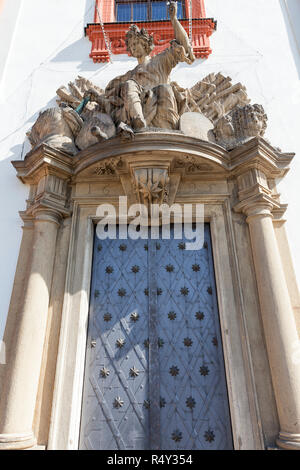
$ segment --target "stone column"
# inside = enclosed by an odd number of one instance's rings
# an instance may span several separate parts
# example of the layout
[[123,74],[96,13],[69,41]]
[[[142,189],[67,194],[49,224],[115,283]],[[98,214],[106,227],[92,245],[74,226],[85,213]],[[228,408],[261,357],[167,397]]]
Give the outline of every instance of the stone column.
[[0,449],[21,449],[33,446],[36,441],[32,429],[44,342],[54,261],[57,233],[61,217],[59,211],[53,209],[40,207],[35,210],[34,235],[32,251],[32,256],[24,302],[17,316],[16,341],[16,347],[7,370],[0,408]]
[[247,221],[249,228],[261,310],[262,319],[273,383],[280,424],[280,432],[277,442],[278,446],[285,449],[300,449],[300,365],[295,359],[295,348],[299,344],[299,340],[294,316],[274,230],[271,212],[273,208],[272,199],[268,196],[260,194],[256,198],[250,197],[239,204],[240,208],[247,216]]

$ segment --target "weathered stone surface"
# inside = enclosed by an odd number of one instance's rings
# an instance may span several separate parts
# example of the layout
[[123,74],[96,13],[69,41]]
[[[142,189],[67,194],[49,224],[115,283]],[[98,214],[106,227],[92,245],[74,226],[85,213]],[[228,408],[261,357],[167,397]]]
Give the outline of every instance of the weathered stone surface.
[[[105,92],[102,89],[84,77],[78,76],[74,81],[68,83],[68,88],[64,86],[59,87],[56,92],[58,97],[57,102],[58,106],[61,107],[69,106],[74,109],[78,107],[84,98],[84,95],[89,89],[94,88],[95,92],[101,94]],[[95,110],[95,103],[91,102],[86,104],[85,111],[91,111]]]
[[214,132],[216,138],[216,142],[227,149],[231,149],[241,144],[254,137],[261,137],[264,135],[267,125],[267,117],[262,106],[257,104],[252,105],[247,105],[243,107],[239,106],[233,109],[231,112],[219,119],[215,127]]
[[233,84],[230,77],[226,77],[219,73],[211,73],[203,79],[195,84],[189,91],[189,106],[191,110],[201,112],[215,124],[220,118],[224,116],[237,106],[244,106],[251,102],[247,95],[246,88],[241,83]]
[[91,146],[99,142],[99,141],[106,140],[116,135],[116,129],[111,117],[107,114],[96,112],[95,113],[91,113],[91,117],[84,120],[82,127],[77,136],[75,141],[78,148],[82,150]]
[[[68,153],[76,153],[72,137],[76,137],[77,146],[82,150],[97,142],[115,135],[113,124],[122,130],[123,123],[132,129],[141,129],[149,126],[170,129],[178,129],[180,109],[183,113],[185,97],[180,95],[169,82],[170,74],[173,68],[180,62],[192,63],[195,59],[186,33],[177,18],[177,3],[170,2],[170,19],[173,26],[175,38],[168,49],[153,57],[149,55],[153,47],[153,38],[144,29],[140,30],[133,24],[126,35],[126,43],[129,53],[138,59],[138,65],[131,71],[110,81],[105,91],[94,85],[88,80],[78,76],[74,83],[70,82],[67,87],[62,86],[56,91],[59,97],[58,105],[66,111],[56,111],[62,120],[61,126],[69,126],[57,133],[67,137],[72,145]],[[48,135],[45,131],[45,122],[37,124],[40,132],[38,143],[46,142],[53,147],[62,149],[62,138],[53,138],[48,141]],[[75,112],[81,115],[83,121],[78,129]],[[31,142],[36,146],[36,139],[31,138]],[[91,116],[91,112],[98,113]],[[99,111],[102,115],[99,120]],[[111,116],[112,122],[108,122]],[[109,115],[104,118],[104,114]]]
[[133,186],[136,192],[137,198],[140,203],[150,207],[151,204],[160,204],[168,202],[169,184],[169,178],[167,169],[157,168],[143,168],[141,169],[135,169],[133,173]]
[[186,135],[207,141],[215,141],[214,135],[212,131],[214,127],[211,121],[207,117],[200,113],[194,112],[188,112],[183,114],[180,118],[180,122],[179,126],[181,131]]
[[[16,278],[18,295],[12,301],[14,319],[21,318],[19,334],[12,330],[5,344],[13,344],[8,367],[14,369],[3,380],[5,388],[1,413],[5,420],[1,427],[0,448],[26,448],[33,444],[32,419],[38,408],[47,402],[52,409],[50,438],[46,441],[50,417],[37,421],[36,429],[46,434],[44,442],[49,449],[68,449],[73,435],[71,423],[80,413],[82,387],[78,372],[84,369],[86,334],[82,324],[88,320],[88,292],[90,284],[90,265],[87,261],[93,249],[92,220],[97,221],[96,210],[103,203],[117,205],[118,195],[127,196],[129,204],[144,201],[148,203],[150,193],[163,197],[164,186],[168,186],[167,204],[204,203],[205,207],[205,218],[210,221],[214,246],[216,279],[220,302],[220,318],[228,328],[224,337],[224,355],[229,367],[228,386],[235,434],[241,437],[237,445],[240,449],[261,449],[274,442],[279,429],[269,366],[275,360],[276,387],[282,386],[284,393],[276,392],[279,407],[289,406],[281,415],[280,445],[298,447],[296,429],[286,427],[296,421],[288,417],[298,415],[293,410],[299,397],[287,383],[294,374],[287,343],[292,337],[288,334],[290,318],[282,274],[274,272],[280,263],[276,250],[269,207],[271,204],[274,217],[284,209],[274,188],[274,180],[285,175],[292,157],[288,154],[281,154],[261,138],[256,138],[229,153],[220,146],[191,138],[177,130],[165,131],[159,128],[156,132],[142,131],[136,133],[134,141],[123,142],[118,138],[93,147],[82,152],[81,158],[74,158],[43,145],[24,160],[14,162],[20,179],[31,186],[27,210],[22,216],[32,224],[31,231],[35,238],[24,238],[20,252],[19,278],[26,279],[23,284]],[[69,218],[71,199],[75,209],[69,224],[71,230],[62,249],[54,246],[56,224],[52,213]],[[231,207],[239,198],[241,206],[237,209],[245,213],[258,203],[259,209],[249,222],[250,233],[242,213],[233,214]],[[281,345],[279,358],[266,356],[264,335],[269,345],[269,337]],[[260,309],[257,293],[257,279],[263,287],[259,295],[266,296]],[[266,285],[277,290],[269,301]],[[52,341],[60,338],[58,358]],[[40,404],[36,391],[37,387],[45,397]],[[266,259],[267,267],[262,274],[260,270]],[[64,269],[50,262],[55,258]],[[32,247],[27,266],[24,260]],[[62,322],[60,329],[60,311],[63,307]],[[40,374],[38,364],[42,359],[43,365]],[[69,407],[68,403],[78,403],[78,407]],[[51,336],[45,330],[46,319]],[[28,291],[27,277],[32,277]],[[253,376],[249,374],[249,364],[253,371]],[[23,297],[19,300],[20,285]],[[81,357],[75,354],[80,347]],[[252,407],[255,399],[259,407]],[[232,230],[227,222],[232,219]],[[280,250],[287,250],[285,243]],[[275,300],[282,295],[280,302]]]
[[28,137],[33,149],[43,143],[63,151],[72,155],[76,154],[77,150],[74,141],[73,133],[68,123],[64,118],[63,110],[56,108],[50,108],[40,114],[36,122],[30,131],[26,134]]

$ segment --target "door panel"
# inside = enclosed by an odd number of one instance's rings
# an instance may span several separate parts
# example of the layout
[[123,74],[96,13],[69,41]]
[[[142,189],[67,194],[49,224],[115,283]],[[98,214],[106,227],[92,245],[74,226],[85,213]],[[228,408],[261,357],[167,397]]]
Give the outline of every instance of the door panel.
[[[147,449],[149,442],[149,419],[145,401],[149,399],[148,382],[148,347],[143,344],[148,335],[148,300],[142,291],[148,281],[147,254],[144,249],[144,243],[127,240],[110,240],[100,241],[95,237],[88,343],[81,430],[80,449]],[[91,347],[93,340],[96,344]]]
[[185,240],[108,240],[100,241],[95,237],[87,352],[80,439],[80,449],[164,449],[190,450],[195,449],[232,449],[231,430],[215,288],[209,227],[206,223],[204,248],[197,251],[185,250]]
[[232,449],[232,440],[221,342],[210,240],[209,226],[205,225],[205,247],[197,251],[186,250],[184,241],[172,240],[161,240],[157,254],[157,282],[160,294],[158,298],[158,325],[159,335],[162,339],[159,350],[160,354],[161,432],[161,449]]

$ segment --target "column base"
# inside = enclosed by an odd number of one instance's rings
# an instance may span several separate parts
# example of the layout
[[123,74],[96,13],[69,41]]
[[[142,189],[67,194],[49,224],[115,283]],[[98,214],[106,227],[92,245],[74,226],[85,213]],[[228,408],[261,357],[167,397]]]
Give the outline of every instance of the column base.
[[291,450],[300,450],[300,434],[295,434],[283,432],[280,432],[278,438],[276,442],[280,449]]
[[19,434],[21,433],[5,434],[0,434],[0,450],[17,450],[26,449],[32,447],[34,447],[37,443],[33,433],[31,432],[32,433],[27,433]]

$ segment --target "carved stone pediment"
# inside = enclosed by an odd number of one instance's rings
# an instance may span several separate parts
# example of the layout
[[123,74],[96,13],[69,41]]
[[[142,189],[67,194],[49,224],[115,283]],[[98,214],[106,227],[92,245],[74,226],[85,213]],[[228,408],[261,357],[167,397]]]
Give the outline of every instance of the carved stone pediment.
[[209,180],[226,176],[228,172],[229,154],[223,149],[215,144],[203,141],[199,142],[194,138],[170,131],[148,131],[137,133],[134,141],[123,142],[120,136],[116,136],[113,140],[103,142],[83,151],[74,158],[74,182],[91,183],[98,185],[105,184],[107,189],[111,185],[121,184],[123,189],[122,194],[127,195],[129,204],[140,203],[148,205],[149,199],[153,202],[173,204],[182,178],[186,175],[196,175],[202,179]]

